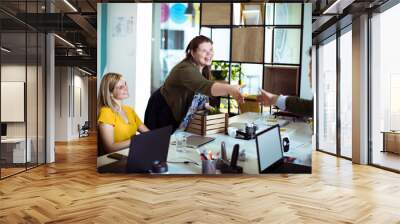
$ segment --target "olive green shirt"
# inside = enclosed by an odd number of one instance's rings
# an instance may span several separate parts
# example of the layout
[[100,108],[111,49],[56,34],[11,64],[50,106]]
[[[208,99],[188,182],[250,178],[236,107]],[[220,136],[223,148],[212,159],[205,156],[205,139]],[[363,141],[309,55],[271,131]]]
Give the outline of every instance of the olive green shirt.
[[188,110],[194,97],[195,93],[200,93],[211,97],[211,88],[214,82],[210,81],[203,77],[198,68],[192,62],[184,60],[178,64],[172,69],[164,83],[159,90],[169,106],[177,122],[181,122]]

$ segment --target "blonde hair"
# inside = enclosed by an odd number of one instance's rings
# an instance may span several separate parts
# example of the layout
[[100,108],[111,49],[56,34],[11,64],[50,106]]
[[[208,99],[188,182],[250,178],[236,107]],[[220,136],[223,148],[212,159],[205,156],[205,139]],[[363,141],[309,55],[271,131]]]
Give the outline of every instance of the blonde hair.
[[114,98],[112,97],[112,93],[117,83],[121,80],[123,76],[121,74],[115,73],[108,73],[103,76],[103,77],[101,81],[99,90],[98,99],[98,110],[99,112],[102,107],[107,107],[111,108],[114,112],[118,112],[118,104]]

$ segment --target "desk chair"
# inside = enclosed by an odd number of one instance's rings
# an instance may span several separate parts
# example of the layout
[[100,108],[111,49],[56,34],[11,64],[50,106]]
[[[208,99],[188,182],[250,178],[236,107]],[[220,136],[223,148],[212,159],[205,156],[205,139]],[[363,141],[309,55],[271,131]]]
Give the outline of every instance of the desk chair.
[[89,134],[90,124],[89,126],[89,121],[85,121],[84,125],[80,126],[80,124],[78,124],[79,139],[81,137],[87,137]]
[[255,95],[248,95],[250,96],[246,96],[244,100],[245,101],[243,104],[239,104],[240,113],[253,112],[259,113],[260,111],[260,105],[257,101],[257,96]]
[[109,153],[105,148],[103,141],[101,137],[100,130],[98,126],[97,127],[97,156],[99,157],[101,156]]

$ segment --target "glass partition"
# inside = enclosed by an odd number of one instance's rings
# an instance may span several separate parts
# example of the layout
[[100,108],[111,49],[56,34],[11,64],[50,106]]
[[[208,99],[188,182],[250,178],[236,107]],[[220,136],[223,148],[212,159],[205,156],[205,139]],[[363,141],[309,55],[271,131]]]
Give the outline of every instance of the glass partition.
[[[0,109],[1,127],[0,162],[0,178],[4,178],[37,166],[39,164],[45,163],[45,65],[46,56],[45,47],[46,42],[44,34],[27,24],[7,14],[0,12],[0,16],[3,20],[7,20],[7,23],[0,22],[0,39],[1,55],[0,60],[1,102]],[[9,1],[0,3],[0,7],[13,7],[20,16],[24,16],[24,13],[44,13],[43,9],[44,1],[19,1],[17,5],[13,2]]]
[[318,93],[318,112],[317,123],[318,121],[317,149],[331,153],[336,154],[337,145],[336,144],[337,135],[336,110],[336,100],[337,95],[336,86],[336,78],[337,74],[336,69],[336,36],[334,36],[319,46],[318,49]]
[[400,171],[400,102],[399,98],[400,92],[400,70],[398,56],[400,49],[399,38],[400,40],[400,34],[396,28],[400,19],[400,5],[397,5],[381,13],[374,15],[371,19],[371,65],[372,69],[370,83],[371,83],[370,112],[371,153],[371,160],[372,164],[395,170]]
[[340,154],[345,157],[352,158],[352,38],[351,25],[340,37]]
[[2,48],[8,51],[2,50],[1,63],[1,88],[1,121],[3,128],[1,144],[1,152],[2,166],[1,170],[2,178],[26,170],[26,162],[31,162],[31,152],[26,140],[26,98],[26,92],[27,58],[27,38],[25,32],[14,32],[4,33],[1,34],[1,44]]

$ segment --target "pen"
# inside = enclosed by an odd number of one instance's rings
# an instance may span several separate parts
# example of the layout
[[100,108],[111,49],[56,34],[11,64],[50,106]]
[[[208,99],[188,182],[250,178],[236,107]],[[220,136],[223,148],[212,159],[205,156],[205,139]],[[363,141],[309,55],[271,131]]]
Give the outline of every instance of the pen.
[[204,153],[201,153],[200,156],[201,156],[201,160],[208,160]]
[[212,160],[213,160],[212,151],[209,151],[208,155],[209,153],[209,159]]

